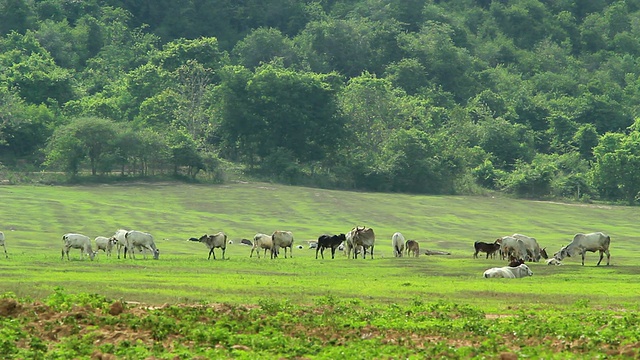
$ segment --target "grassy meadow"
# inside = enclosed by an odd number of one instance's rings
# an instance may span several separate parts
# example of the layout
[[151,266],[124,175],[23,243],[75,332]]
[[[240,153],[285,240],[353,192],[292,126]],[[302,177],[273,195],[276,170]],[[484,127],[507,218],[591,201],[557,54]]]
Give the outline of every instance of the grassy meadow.
[[[640,249],[639,209],[632,207],[539,202],[495,197],[427,196],[336,191],[256,183],[239,183],[226,185],[143,184],[80,186],[0,186],[0,230],[5,232],[9,259],[0,258],[3,274],[0,290],[33,299],[46,297],[58,286],[72,293],[82,292],[99,294],[111,298],[150,304],[218,302],[253,305],[265,298],[305,305],[320,297],[352,298],[376,304],[442,300],[477,306],[488,312],[507,313],[523,308],[559,308],[578,303],[596,307],[637,310],[640,297]],[[517,232],[533,236],[551,254],[570,241],[575,232],[603,231],[611,235],[611,266],[596,267],[598,253],[588,253],[584,268],[577,257],[565,259],[564,266],[547,266],[543,263],[531,263],[534,277],[514,280],[482,279],[481,274],[489,267],[504,265],[505,261],[472,257],[474,240],[488,241]],[[61,260],[62,233],[77,232],[91,236],[111,236],[118,228],[135,229],[152,233],[160,250],[160,259],[118,259],[101,253],[92,261],[79,259],[79,250],[70,250],[71,261]],[[326,250],[324,260],[315,260],[315,250],[307,249],[307,240],[316,239],[320,234],[346,232],[356,225],[371,226],[376,233],[375,259],[349,260],[340,252],[333,261]],[[239,244],[241,238],[251,239],[256,232],[271,233],[275,229],[290,230],[304,249],[293,248],[293,259],[249,258],[250,248]],[[396,231],[402,232],[405,238],[419,240],[423,255],[425,249],[447,251],[452,255],[393,258],[390,237]],[[217,261],[206,259],[208,251],[203,244],[185,241],[190,237],[224,230],[235,243],[228,246],[225,260],[220,260],[220,249],[216,250]]]

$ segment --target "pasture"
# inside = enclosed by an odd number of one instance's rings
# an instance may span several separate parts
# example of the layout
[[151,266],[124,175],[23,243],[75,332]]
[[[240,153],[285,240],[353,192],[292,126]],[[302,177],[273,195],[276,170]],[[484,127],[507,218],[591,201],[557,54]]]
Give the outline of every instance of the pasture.
[[[584,311],[580,316],[602,311],[615,313],[618,318],[639,309],[640,291],[639,209],[634,207],[540,202],[495,197],[423,196],[336,191],[255,183],[242,183],[217,186],[174,184],[136,184],[62,187],[0,186],[0,230],[5,232],[9,259],[0,258],[2,273],[0,293],[11,293],[10,297],[35,300],[50,299],[53,294],[90,294],[111,299],[157,306],[164,304],[228,304],[232,306],[262,306],[264,312],[288,304],[300,310],[330,303],[332,308],[354,304],[361,309],[421,306],[425,303],[447,308],[468,307],[489,317],[518,316],[532,312],[552,313],[559,320],[566,311]],[[506,265],[505,260],[473,258],[473,241],[488,241],[517,232],[533,236],[551,255],[570,242],[576,232],[603,231],[611,236],[611,266],[596,266],[598,253],[587,253],[584,268],[577,257],[565,259],[563,267],[528,262],[534,276],[521,279],[483,279],[482,274],[487,268]],[[94,261],[79,260],[79,250],[70,250],[71,261],[61,260],[62,234],[75,231],[92,237],[112,235],[119,228],[142,230],[154,235],[161,259],[118,259],[100,252]],[[375,259],[348,259],[338,251],[335,258],[315,259],[315,250],[308,249],[307,240],[316,240],[320,234],[345,233],[357,225],[373,227],[376,234]],[[295,236],[293,258],[249,258],[250,247],[239,244],[242,238],[251,239],[256,232],[270,233],[276,230],[291,230]],[[225,261],[220,259],[220,249],[215,249],[218,260],[207,260],[208,248],[188,238],[224,231],[234,243],[227,246]],[[390,237],[396,232],[420,242],[420,258],[394,258]],[[448,251],[451,255],[424,256],[426,250]],[[224,351],[220,357],[239,356]],[[501,350],[498,346],[484,353]],[[626,342],[615,339],[618,346]]]

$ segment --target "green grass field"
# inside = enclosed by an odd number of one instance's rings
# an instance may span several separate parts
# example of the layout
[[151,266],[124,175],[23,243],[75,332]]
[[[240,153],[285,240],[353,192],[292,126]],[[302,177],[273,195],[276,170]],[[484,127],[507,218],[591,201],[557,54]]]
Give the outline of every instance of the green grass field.
[[[317,359],[432,359],[545,358],[549,359],[638,358],[640,346],[639,288],[638,208],[527,201],[495,197],[419,196],[322,190],[257,183],[242,183],[219,186],[172,184],[139,184],[61,187],[0,186],[0,230],[5,231],[9,259],[0,258],[0,357],[8,359],[272,359],[276,358]],[[489,267],[505,265],[505,261],[472,257],[474,240],[490,241],[517,232],[533,236],[552,254],[579,232],[603,231],[611,235],[611,266],[595,266],[599,255],[588,253],[584,268],[576,258],[567,258],[563,267],[530,262],[534,276],[521,279],[485,279],[480,276]],[[80,259],[79,249],[70,251],[71,261],[61,259],[62,234],[69,232],[109,236],[121,227],[152,232],[161,251],[159,259],[122,259],[102,253],[93,261]],[[348,259],[340,253],[333,259],[315,260],[315,251],[307,248],[307,240],[316,239],[320,234],[346,232],[358,224],[373,227],[378,237],[373,259]],[[238,244],[240,239],[280,229],[291,230],[304,249],[293,249],[293,258],[249,258],[250,247]],[[451,255],[392,258],[391,235],[397,231],[420,242],[421,249],[448,251]],[[234,242],[227,247],[226,259],[207,260],[208,248],[187,238],[224,230]]]
[[[596,307],[637,310],[640,297],[640,265],[638,208],[528,201],[494,197],[420,196],[322,190],[257,183],[242,183],[218,186],[171,184],[144,184],[56,187],[0,186],[0,229],[5,232],[9,259],[0,258],[3,274],[1,289],[22,297],[43,298],[59,286],[72,293],[83,292],[100,294],[110,298],[154,304],[173,303],[218,302],[254,304],[265,298],[310,305],[319,297],[355,298],[375,304],[446,300],[480,307],[488,312],[507,313],[523,308],[560,308],[577,302]],[[598,253],[588,253],[585,266],[580,266],[580,258],[567,258],[563,267],[547,266],[543,263],[531,263],[534,277],[514,280],[482,279],[481,274],[489,267],[506,265],[503,260],[472,259],[474,240],[492,241],[497,237],[516,232],[534,236],[551,254],[570,241],[575,232],[603,231],[611,235],[611,266],[596,266]],[[112,235],[118,228],[135,229],[152,233],[161,252],[159,260],[109,258],[102,253],[93,261],[79,261],[79,250],[70,251],[71,261],[61,260],[61,235],[68,232],[79,232],[91,237]],[[307,240],[316,239],[320,234],[346,232],[356,225],[371,226],[376,233],[375,259],[347,259],[341,252],[333,259],[315,260],[315,250],[307,249]],[[251,239],[256,232],[270,233],[277,229],[294,231],[295,243],[304,245],[304,249],[294,249],[292,258],[265,259],[249,258],[250,248],[239,244],[241,238]],[[390,237],[398,230],[407,238],[419,240],[422,249],[449,251],[451,256],[421,256],[417,258],[393,258]],[[224,230],[235,243],[228,246],[226,259],[208,260],[206,246],[185,239]]]

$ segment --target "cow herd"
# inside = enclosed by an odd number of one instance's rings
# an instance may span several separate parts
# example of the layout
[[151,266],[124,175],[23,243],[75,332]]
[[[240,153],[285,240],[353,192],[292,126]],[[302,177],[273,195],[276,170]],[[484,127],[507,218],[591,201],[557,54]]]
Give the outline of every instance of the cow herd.
[[541,249],[535,238],[520,234],[515,234],[498,238],[492,243],[488,243],[476,241],[474,244],[474,258],[478,258],[478,253],[482,252],[486,253],[486,258],[493,257],[499,253],[502,259],[508,258],[510,262],[509,266],[498,268],[492,268],[485,271],[483,275],[486,278],[496,277],[509,278],[516,278],[534,275],[532,272],[524,263],[526,261],[538,262],[543,257],[548,265],[562,265],[561,261],[565,258],[577,255],[581,255],[583,267],[586,252],[599,252],[601,256],[596,266],[600,265],[605,254],[607,255],[607,265],[610,265],[610,254],[609,250],[610,238],[611,237],[601,232],[595,232],[587,234],[578,233],[568,245],[564,246],[550,259],[546,252],[546,247]]
[[[561,265],[564,258],[580,255],[584,266],[586,252],[600,252],[600,258],[597,264],[599,267],[606,253],[608,266],[610,262],[610,236],[601,232],[587,233],[578,233],[568,245],[564,246],[549,259],[546,248],[541,248],[535,238],[520,234],[499,237],[492,243],[475,241],[473,258],[477,258],[479,253],[486,253],[486,258],[499,256],[510,261],[509,266],[492,268],[485,271],[482,277],[489,278],[499,277],[506,278],[517,278],[533,275],[526,262],[539,262],[543,257],[548,265]],[[129,251],[131,258],[135,258],[135,252],[143,252],[145,259],[149,250],[154,259],[158,259],[160,251],[156,246],[152,235],[141,231],[119,229],[110,237],[99,236],[94,239],[96,251],[93,250],[92,241],[87,235],[72,233],[63,234],[62,259],[69,258],[69,249],[79,249],[81,260],[87,254],[92,261],[100,249],[110,256],[115,245],[119,259],[120,251],[124,249],[124,258]],[[347,257],[356,259],[360,253],[364,259],[368,253],[373,260],[375,241],[375,234],[373,228],[357,226],[346,234],[331,235],[322,234],[315,243],[317,260],[319,254],[324,260],[324,249],[331,249],[331,258],[334,259],[336,249],[343,249]],[[278,257],[280,249],[284,249],[284,257],[292,256],[294,238],[292,232],[277,230],[270,235],[261,233],[255,235],[252,242],[244,239],[242,243],[251,245],[250,258],[255,253],[259,259],[263,249],[265,258],[269,250],[272,259]],[[223,231],[212,235],[204,235],[198,238],[192,237],[187,240],[204,243],[209,250],[208,260],[213,256],[216,260],[215,249],[220,248],[224,260],[228,237]],[[419,256],[419,243],[414,240],[406,240],[401,233],[397,232],[392,235],[391,241],[394,257],[406,255]],[[0,232],[0,244],[4,249],[5,257],[8,258],[4,233]]]

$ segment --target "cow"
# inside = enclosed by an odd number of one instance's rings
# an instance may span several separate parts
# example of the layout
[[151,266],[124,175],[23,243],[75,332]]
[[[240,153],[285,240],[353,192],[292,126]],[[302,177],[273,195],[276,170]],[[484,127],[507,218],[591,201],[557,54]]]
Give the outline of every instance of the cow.
[[407,257],[408,255],[409,257],[412,252],[414,257],[419,257],[419,251],[420,251],[418,242],[414,240],[407,240],[405,244],[406,252]]
[[603,259],[603,255],[607,254],[607,266],[610,265],[610,257],[609,246],[611,241],[610,236],[601,232],[588,233],[590,234],[577,233],[570,244],[561,248],[559,252],[555,253],[554,256],[558,261],[562,261],[566,257],[570,257],[576,254],[580,254],[582,258],[582,266],[584,266],[585,254],[587,251],[591,252],[600,251],[600,258],[597,264],[598,267]]
[[109,238],[102,236],[97,236],[94,240],[96,244],[96,252],[100,250],[102,250],[108,255],[106,256],[111,256],[111,254],[113,247],[117,240],[116,241],[113,237]]
[[[126,257],[127,250],[130,250],[131,258],[135,259],[135,253],[134,249],[138,248],[150,250],[155,260],[159,259],[159,249],[156,247],[153,236],[151,234],[134,230],[126,232],[125,237],[126,241],[125,254],[124,256]],[[146,251],[144,256],[146,259]]]
[[5,237],[4,233],[0,231],[0,245],[4,248],[5,258],[9,259],[8,258],[8,255],[5,244]]
[[517,259],[515,260],[525,260],[527,256],[527,250],[523,240],[515,238],[511,236],[503,236],[505,237],[497,238],[496,242],[500,243],[500,250],[504,259],[505,255],[509,260]]
[[285,258],[287,257],[287,248],[289,248],[290,254],[291,259],[292,257],[292,251],[294,238],[292,232],[288,231],[283,231],[277,230],[272,233],[273,246],[271,250],[271,258],[277,258],[279,252],[279,248],[284,248]]
[[81,259],[84,259],[84,255],[85,253],[89,254],[90,259],[93,260],[96,253],[92,249],[91,243],[91,239],[87,236],[82,234],[72,233],[67,233],[62,236],[63,243],[62,254],[62,261],[66,253],[68,261],[69,259],[69,251],[71,248],[80,249],[81,253]]
[[405,239],[403,235],[399,232],[397,232],[392,235],[392,242],[393,252],[395,257],[402,257],[403,253],[404,253],[405,243]]
[[242,238],[244,239],[241,239],[240,243],[241,245],[245,245],[252,246],[253,245],[251,240],[246,239]]
[[487,260],[489,256],[495,256],[495,253],[499,251],[501,246],[497,239],[494,243],[488,243],[479,241],[475,241],[474,244],[475,253],[474,254],[474,258],[478,258],[478,252],[482,252],[486,253],[486,258]]
[[251,250],[250,259],[252,256],[255,250],[259,259],[260,257],[260,250],[264,248],[264,255],[266,259],[266,253],[268,249],[270,252],[273,247],[273,242],[271,236],[266,234],[261,233],[257,233],[253,239],[253,245]]
[[342,233],[338,235],[330,235],[324,234],[319,237],[317,241],[316,252],[316,259],[318,259],[318,253],[320,250],[320,254],[323,260],[324,258],[323,253],[325,248],[330,248],[331,250],[332,259],[334,259],[335,254],[335,250],[346,240],[346,235]]
[[522,278],[528,276],[532,276],[533,273],[526,264],[521,264],[515,267],[510,266],[493,268],[486,270],[483,274],[483,278]]
[[558,266],[562,265],[561,261],[553,257],[546,260],[547,265],[553,265]]
[[525,246],[527,254],[527,260],[537,262],[541,259],[541,252],[540,247],[535,238],[520,234],[514,234],[510,236],[522,240]]
[[114,241],[115,239],[115,244],[116,246],[118,259],[120,259],[120,253],[121,249],[124,249],[124,256],[126,259],[126,240],[125,236],[128,231],[124,229],[120,229],[115,232],[115,234],[111,237]]
[[192,237],[187,240],[191,241],[195,241],[200,242],[206,245],[209,249],[209,253],[208,260],[210,260],[212,253],[215,261],[216,259],[214,249],[217,248],[221,248],[222,252],[222,259],[224,259],[225,254],[226,250],[227,240],[227,235],[223,232],[219,232],[213,235],[209,235],[205,234],[199,238]]
[[[371,255],[371,259],[373,259],[373,252],[375,244],[375,236],[374,232],[372,228],[362,227],[357,227],[352,229],[349,233],[352,240],[352,244],[353,248],[357,250],[360,245],[363,249],[363,258],[364,260],[368,249]],[[354,259],[357,259],[358,252],[354,250]]]

